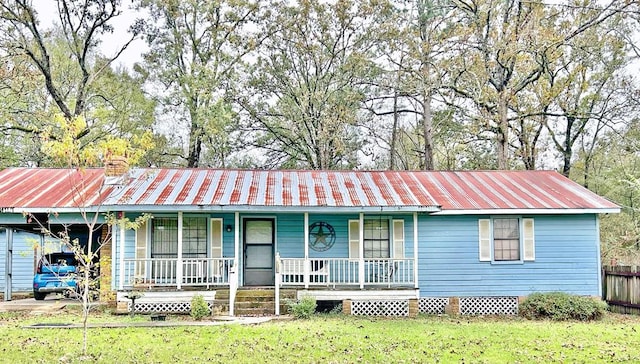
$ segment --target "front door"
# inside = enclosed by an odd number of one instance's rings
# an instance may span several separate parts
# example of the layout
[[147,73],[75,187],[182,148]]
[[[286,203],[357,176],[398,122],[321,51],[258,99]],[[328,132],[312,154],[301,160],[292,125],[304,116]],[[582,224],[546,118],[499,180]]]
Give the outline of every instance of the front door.
[[275,281],[274,272],[274,219],[244,219],[244,284],[247,286],[273,286]]

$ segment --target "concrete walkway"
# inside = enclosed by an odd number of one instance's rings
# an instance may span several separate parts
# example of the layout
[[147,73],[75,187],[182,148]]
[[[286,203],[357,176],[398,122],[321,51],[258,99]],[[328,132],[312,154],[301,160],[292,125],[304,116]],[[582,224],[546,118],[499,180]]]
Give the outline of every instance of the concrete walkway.
[[[88,326],[92,328],[112,328],[135,327],[166,327],[189,326],[215,326],[233,324],[248,325],[261,324],[276,319],[288,319],[288,316],[242,317],[219,316],[208,320],[198,321],[181,320],[136,322],[118,323],[90,323]],[[63,298],[61,296],[51,295],[41,301],[37,301],[32,298],[20,299],[9,301],[0,301],[0,312],[8,312],[15,311],[28,312],[32,314],[37,314],[54,313],[63,309],[69,304],[79,304],[78,300]],[[48,328],[82,328],[82,324],[68,323],[42,323],[26,326],[25,328],[41,329]]]
[[46,313],[58,311],[64,308],[68,304],[78,303],[77,300],[62,298],[55,295],[50,295],[41,301],[37,301],[33,298],[20,299],[9,301],[0,301],[0,312],[21,311],[28,311],[35,314],[40,313]]
[[[185,321],[181,320],[169,321],[156,321],[140,322],[118,323],[90,323],[87,327],[94,328],[115,328],[138,327],[173,327],[196,326],[217,326],[233,324],[248,325],[254,325],[264,323],[279,318],[271,317],[228,317],[216,317],[211,320],[203,321]],[[50,323],[44,323],[24,326],[24,328],[40,329],[63,328],[83,328],[82,324]]]

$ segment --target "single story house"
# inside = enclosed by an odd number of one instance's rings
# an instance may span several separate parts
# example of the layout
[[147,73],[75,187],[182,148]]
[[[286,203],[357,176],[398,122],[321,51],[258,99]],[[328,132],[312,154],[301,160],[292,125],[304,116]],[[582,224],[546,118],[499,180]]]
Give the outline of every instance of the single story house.
[[[446,310],[472,314],[516,313],[518,299],[534,292],[557,291],[600,297],[599,213],[618,213],[620,207],[553,171],[287,171],[199,169],[121,169],[121,173],[108,172],[103,178],[99,170],[65,171],[70,174],[84,173],[85,189],[74,188],[83,199],[49,195],[46,185],[26,191],[37,196],[50,196],[46,203],[20,202],[19,189],[2,181],[15,175],[31,175],[17,184],[27,184],[40,173],[53,173],[57,170],[14,168],[0,172],[0,225],[12,230],[11,220],[23,211],[54,214],[57,221],[76,221],[79,210],[97,212],[110,211],[120,218],[134,219],[144,214],[150,217],[134,229],[119,223],[111,227],[109,254],[108,280],[122,310],[131,310],[130,291],[142,291],[145,299],[136,304],[137,311],[184,310],[193,294],[203,294],[207,300],[227,300],[229,314],[243,314],[241,292],[275,291],[273,310],[279,314],[282,292],[292,292],[294,296],[313,295],[320,301],[343,302],[345,311],[357,314],[408,314],[417,312],[438,313]],[[98,188],[89,179],[103,182]]]

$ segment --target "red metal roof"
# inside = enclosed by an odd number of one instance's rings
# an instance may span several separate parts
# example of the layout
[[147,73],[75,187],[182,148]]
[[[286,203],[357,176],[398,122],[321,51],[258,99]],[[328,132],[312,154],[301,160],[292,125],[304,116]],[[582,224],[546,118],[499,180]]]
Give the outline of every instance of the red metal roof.
[[417,183],[410,173],[402,172],[325,171],[233,170],[194,169],[137,169],[130,171],[131,180],[124,188],[112,194],[106,202],[107,205],[186,206],[235,206],[310,207],[356,208],[367,207],[385,207],[394,208],[419,207],[423,209],[428,207],[430,211],[437,211],[437,203],[425,188],[415,188]]
[[20,212],[26,209],[52,209],[67,208],[76,209],[82,207],[88,207],[99,204],[110,193],[110,188],[103,189],[104,169],[60,169],[28,168],[11,168],[0,171],[0,210]]
[[490,213],[497,211],[506,213],[518,211],[535,213],[589,210],[596,212],[614,212],[620,210],[618,206],[557,173],[552,171],[466,171],[462,172],[386,171],[302,171],[191,169],[131,169],[123,186],[116,188],[103,188],[103,169],[87,169],[83,170],[11,168],[0,171],[0,209],[51,208],[69,208],[104,204],[116,209],[132,210],[139,206],[172,209],[194,210],[209,206],[227,207],[231,209],[281,208],[348,209],[375,209],[389,211],[426,211],[443,213]]
[[555,210],[619,210],[619,206],[596,194],[554,171],[483,171],[441,172],[436,171],[415,174],[422,184],[426,186],[441,206],[443,212],[450,210],[455,211],[465,210],[471,212],[475,210],[523,210],[527,211],[548,209]]

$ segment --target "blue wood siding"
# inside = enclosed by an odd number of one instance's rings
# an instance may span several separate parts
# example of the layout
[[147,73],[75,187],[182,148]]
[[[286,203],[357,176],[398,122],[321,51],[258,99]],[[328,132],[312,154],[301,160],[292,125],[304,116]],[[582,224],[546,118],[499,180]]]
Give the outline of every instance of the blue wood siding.
[[304,214],[275,214],[276,222],[276,251],[279,252],[282,258],[304,257]]
[[[112,257],[113,266],[112,269],[112,289],[116,290],[119,285],[120,271],[120,242],[121,232],[120,227],[114,225],[113,229],[113,233],[115,237],[115,246],[112,246],[112,251],[114,255]],[[125,231],[125,236],[124,259],[131,259],[135,258],[135,231],[130,229]]]
[[[12,288],[12,292],[20,292],[31,291],[32,287],[34,272],[34,244],[40,243],[40,235],[21,231],[14,231],[13,236]],[[2,252],[0,256],[0,291],[4,291],[6,287],[6,281],[7,233],[3,229],[0,233],[0,251]]]
[[[283,214],[271,215],[276,217],[277,225],[277,250],[283,258],[296,258],[304,257],[304,214]],[[309,225],[320,221],[325,222],[332,226],[335,232],[336,239],[334,245],[329,249],[325,251],[316,251],[310,248],[309,253],[310,258],[349,258],[349,247],[348,224],[349,220],[359,220],[359,214],[309,214]],[[384,219],[404,220],[405,240],[405,257],[410,258],[414,256],[413,241],[413,215],[385,215]],[[369,215],[365,215],[365,219],[371,218],[377,220],[377,216]]]
[[[223,233],[223,257],[234,257],[235,253],[235,243],[234,239],[235,235],[234,233],[235,221],[235,214],[213,214],[208,217],[213,218],[223,218],[223,227],[222,225]],[[226,226],[229,225],[232,227],[231,232],[226,232]]]
[[[279,213],[277,214],[241,214],[240,218],[274,218],[276,222],[276,249],[283,258],[304,257],[304,213]],[[309,224],[319,221],[327,222],[334,228],[336,236],[335,244],[330,249],[321,252],[309,249],[310,258],[345,258],[349,257],[348,232],[348,220],[358,220],[359,214],[309,214]],[[234,240],[235,216],[231,213],[227,214],[218,214],[188,215],[192,216],[205,216],[209,218],[223,218],[223,257],[233,257],[235,250]],[[404,215],[385,215],[384,218],[390,218],[396,220],[400,219],[405,221],[405,257],[413,257],[413,215]],[[126,254],[135,254],[135,234],[131,231],[127,231]],[[115,246],[113,250],[116,252],[115,258],[114,271],[118,269],[119,243],[120,235],[115,228]],[[177,216],[177,214],[157,214],[157,216]],[[371,215],[365,215],[365,219],[379,217]],[[226,231],[227,224],[233,228],[231,232]],[[132,214],[126,216],[133,219],[137,216]]]
[[480,262],[478,258],[478,219],[490,216],[421,216],[419,223],[419,277],[420,295],[424,297],[435,296],[523,296],[535,292],[561,291],[576,294],[597,296],[599,292],[599,279],[598,246],[599,242],[597,217],[591,213],[587,215],[551,216],[534,216],[535,226],[535,245],[536,261],[517,264],[493,264],[489,262]]

